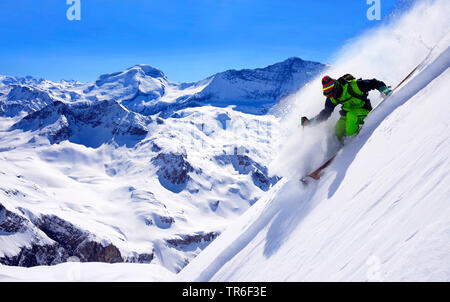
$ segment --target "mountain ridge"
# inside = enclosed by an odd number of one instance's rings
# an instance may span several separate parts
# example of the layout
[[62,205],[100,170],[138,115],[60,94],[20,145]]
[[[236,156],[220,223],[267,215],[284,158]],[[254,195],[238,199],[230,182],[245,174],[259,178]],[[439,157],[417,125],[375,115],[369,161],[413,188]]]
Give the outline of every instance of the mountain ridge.
[[[171,82],[161,70],[145,64],[137,64],[123,71],[100,75],[96,80],[90,83],[82,83],[74,81],[63,81],[55,82],[29,77],[21,78],[5,76],[0,76],[0,114],[10,116],[17,114],[19,110],[27,112],[38,110],[53,100],[58,100],[64,102],[73,102],[81,100],[92,101],[114,100],[124,104],[128,109],[144,115],[160,114],[164,117],[170,116],[173,112],[184,108],[210,105],[222,107],[235,106],[235,110],[256,114],[264,114],[283,97],[294,92],[325,69],[326,65],[317,62],[307,61],[294,57],[262,68],[237,70],[233,69],[218,73],[199,81],[188,83],[179,83]],[[47,102],[38,102],[37,97],[26,93],[16,93],[14,98],[9,99],[8,95],[14,85],[43,94],[47,94]],[[21,101],[29,104],[20,108]]]

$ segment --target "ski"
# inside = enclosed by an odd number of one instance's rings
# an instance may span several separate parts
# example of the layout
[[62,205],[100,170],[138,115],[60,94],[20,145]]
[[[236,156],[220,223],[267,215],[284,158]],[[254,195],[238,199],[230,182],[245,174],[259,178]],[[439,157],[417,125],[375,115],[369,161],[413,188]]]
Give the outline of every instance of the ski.
[[321,179],[320,178],[322,170],[329,166],[336,156],[338,154],[336,154],[329,159],[322,165],[317,169],[311,173],[304,177],[300,179],[301,182],[305,184],[308,184],[308,179],[311,178],[315,180]]
[[392,94],[386,97],[382,100],[373,108],[371,112],[372,112],[384,102],[387,101],[385,100],[391,97],[394,92],[395,91],[418,70],[423,66],[430,57],[434,49],[439,43],[437,43],[429,52],[425,58],[413,69],[412,68],[411,72],[392,89]]

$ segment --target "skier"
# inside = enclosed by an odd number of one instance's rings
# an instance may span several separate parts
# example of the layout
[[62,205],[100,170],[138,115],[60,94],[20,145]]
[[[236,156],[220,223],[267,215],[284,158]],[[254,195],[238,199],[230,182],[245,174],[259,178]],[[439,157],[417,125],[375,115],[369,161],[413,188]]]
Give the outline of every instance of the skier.
[[328,76],[324,76],[322,80],[323,90],[323,94],[327,97],[325,103],[325,107],[316,117],[309,119],[304,116],[301,119],[301,125],[306,126],[327,120],[331,115],[337,105],[342,105],[341,116],[335,126],[335,134],[341,142],[345,136],[349,137],[359,132],[361,125],[364,124],[364,120],[372,109],[370,101],[368,98],[368,92],[377,88],[384,98],[390,95],[392,91],[384,82],[374,79],[369,80],[355,79],[351,74],[347,74],[336,80]]

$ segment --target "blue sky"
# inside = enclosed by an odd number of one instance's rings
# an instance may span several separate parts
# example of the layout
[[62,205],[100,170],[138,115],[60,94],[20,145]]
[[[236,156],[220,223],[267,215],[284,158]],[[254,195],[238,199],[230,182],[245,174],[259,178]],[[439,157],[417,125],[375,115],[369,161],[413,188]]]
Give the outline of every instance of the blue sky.
[[[323,0],[319,1],[283,0],[168,0],[161,1],[145,0],[81,0],[81,21],[69,21],[66,17],[66,12],[70,6],[66,4],[66,0],[0,0],[0,74],[20,76],[30,75],[52,80],[69,79],[84,81],[93,81],[101,74],[123,70],[136,64],[146,64],[159,68],[173,81],[196,81],[223,70],[262,67],[295,56],[314,61],[329,62],[333,55],[345,41],[354,37],[366,29],[378,25],[381,21],[369,21],[365,15],[369,7],[366,0]],[[386,19],[395,7],[397,0],[381,0],[381,20]]]

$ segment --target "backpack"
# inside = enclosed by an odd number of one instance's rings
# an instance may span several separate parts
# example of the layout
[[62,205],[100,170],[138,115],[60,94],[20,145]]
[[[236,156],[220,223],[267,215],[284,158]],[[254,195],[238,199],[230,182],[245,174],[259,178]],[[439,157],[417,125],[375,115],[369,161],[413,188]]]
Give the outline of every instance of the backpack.
[[345,84],[349,84],[351,81],[356,79],[353,75],[349,74],[346,74],[342,76],[337,80],[343,87]]
[[353,97],[367,101],[368,94],[366,93],[365,93],[362,95],[360,95],[354,92],[350,84],[351,80],[352,81],[357,79],[352,75],[350,74],[346,74],[342,76],[337,80],[342,86],[349,84],[348,87],[347,92]]

